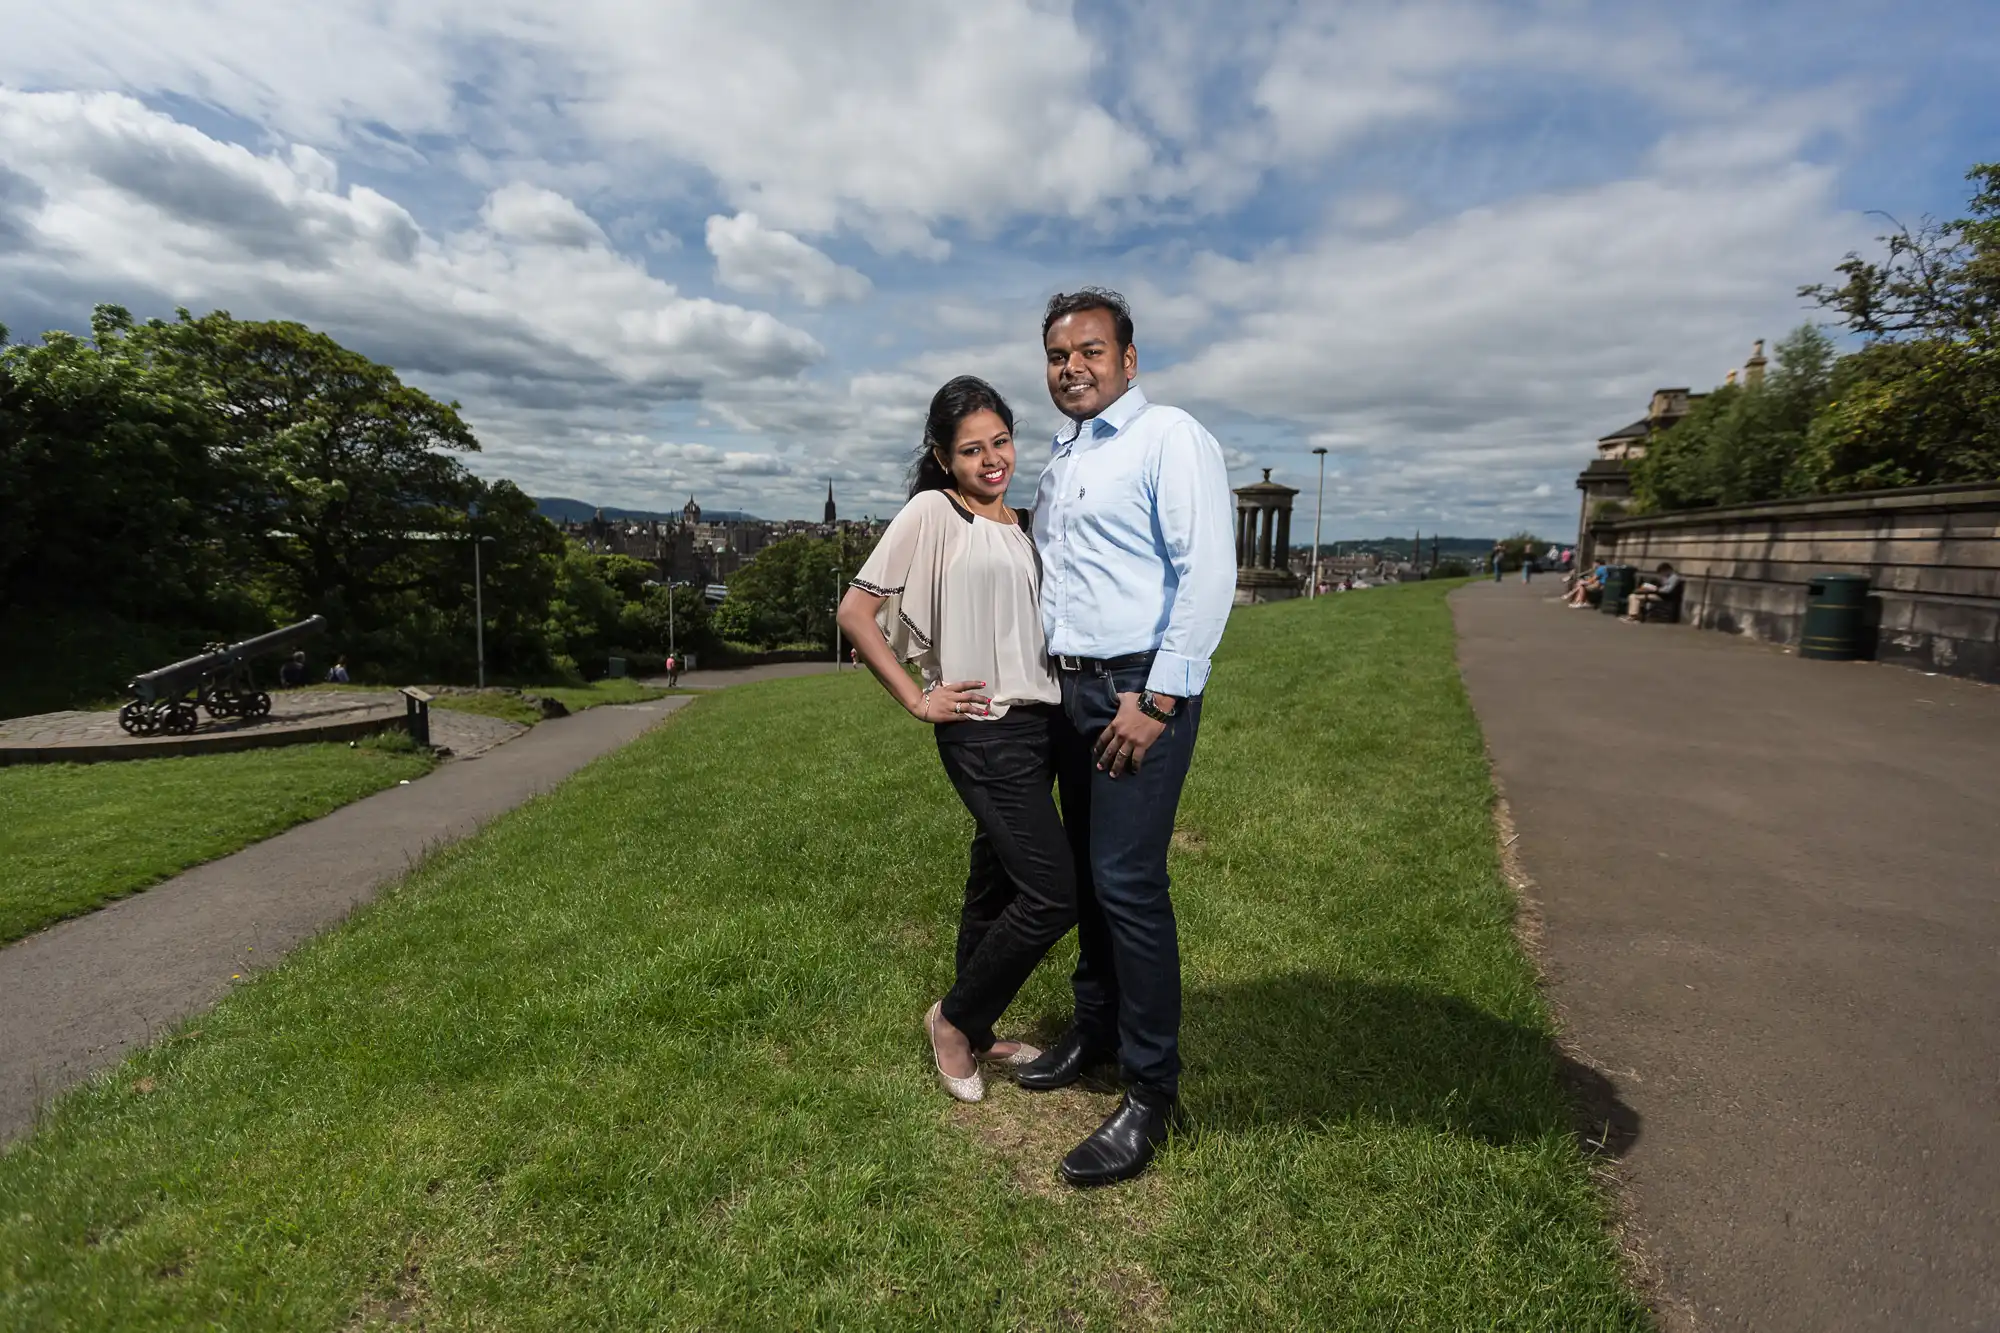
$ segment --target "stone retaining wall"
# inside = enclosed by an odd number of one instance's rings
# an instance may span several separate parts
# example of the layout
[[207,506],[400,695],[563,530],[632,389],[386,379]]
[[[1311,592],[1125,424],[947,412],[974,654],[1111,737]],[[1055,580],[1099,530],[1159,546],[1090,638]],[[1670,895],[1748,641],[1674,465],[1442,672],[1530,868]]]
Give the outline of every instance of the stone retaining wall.
[[1808,579],[1821,573],[1862,573],[1871,577],[1870,617],[1876,658],[1931,671],[2000,682],[2000,485],[1981,484],[1866,493],[1608,520],[1590,525],[1598,560],[1648,569],[1669,561],[1688,579],[1684,617],[1696,625],[1790,645],[1799,642]]

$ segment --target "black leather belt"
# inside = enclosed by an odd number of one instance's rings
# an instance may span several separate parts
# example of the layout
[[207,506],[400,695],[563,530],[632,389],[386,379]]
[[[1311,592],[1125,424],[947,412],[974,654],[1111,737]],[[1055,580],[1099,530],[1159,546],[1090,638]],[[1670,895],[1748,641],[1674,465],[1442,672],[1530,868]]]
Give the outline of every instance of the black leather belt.
[[1153,662],[1155,654],[1151,652],[1140,652],[1107,659],[1051,655],[1051,659],[1059,671],[1087,673],[1101,676],[1113,671],[1146,668]]

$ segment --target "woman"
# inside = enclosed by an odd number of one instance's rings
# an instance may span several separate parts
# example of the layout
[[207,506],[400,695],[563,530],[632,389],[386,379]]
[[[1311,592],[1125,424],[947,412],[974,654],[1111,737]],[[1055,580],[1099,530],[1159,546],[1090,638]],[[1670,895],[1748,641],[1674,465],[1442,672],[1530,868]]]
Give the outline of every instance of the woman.
[[[1047,952],[1077,922],[1074,866],[1053,798],[1052,722],[1061,696],[1048,661],[1039,610],[1039,568],[1026,514],[1004,504],[1015,463],[1011,410],[996,391],[980,379],[960,376],[941,388],[931,402],[908,502],[887,530],[841,602],[839,623],[882,686],[918,720],[933,723],[944,769],[977,823],[960,924],[955,985],[924,1017],[937,1069],[949,1095],[970,1103],[984,1096],[979,1060],[1023,1065],[1041,1053],[1021,1043],[996,1041],[993,1026]],[[919,665],[921,683],[904,670],[904,661]]]

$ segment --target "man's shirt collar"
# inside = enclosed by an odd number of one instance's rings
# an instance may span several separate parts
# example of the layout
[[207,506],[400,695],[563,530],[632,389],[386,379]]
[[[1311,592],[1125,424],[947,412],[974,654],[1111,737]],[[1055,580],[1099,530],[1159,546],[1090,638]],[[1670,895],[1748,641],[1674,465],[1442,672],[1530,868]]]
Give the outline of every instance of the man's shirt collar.
[[1057,448],[1076,442],[1087,429],[1095,437],[1115,434],[1124,429],[1149,402],[1135,381],[1124,393],[1097,416],[1080,422],[1071,422],[1069,428],[1056,437]]

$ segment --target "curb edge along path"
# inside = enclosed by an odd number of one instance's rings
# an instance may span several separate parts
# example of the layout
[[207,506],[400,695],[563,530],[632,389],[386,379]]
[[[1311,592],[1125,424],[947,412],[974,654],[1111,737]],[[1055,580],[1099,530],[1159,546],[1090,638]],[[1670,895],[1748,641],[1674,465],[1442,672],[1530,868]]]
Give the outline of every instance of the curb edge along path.
[[1535,885],[1548,987],[1567,1045],[1613,1078],[1641,1128],[1619,1168],[1630,1210],[1671,1302],[1661,1323],[1715,1330],[1974,1330],[2000,1327],[2000,902],[2000,689],[1883,665],[1803,661],[1771,647],[1683,626],[1633,625],[1551,604],[1554,585],[1473,584],[1452,594],[1460,667],[1521,840],[1515,848]]
[[628,744],[690,700],[678,695],[641,704],[601,706],[535,727],[509,743],[472,759],[451,761],[406,787],[392,787],[0,950],[0,1144],[31,1128],[40,1105],[190,1015],[207,1009],[229,992],[232,975],[275,966],[296,945],[341,920],[430,849],[471,835],[489,820],[548,790],[594,759]]

